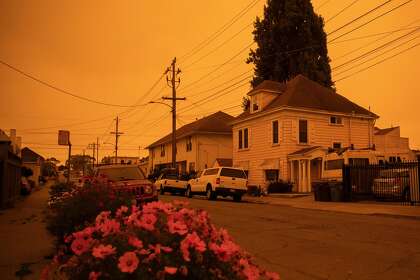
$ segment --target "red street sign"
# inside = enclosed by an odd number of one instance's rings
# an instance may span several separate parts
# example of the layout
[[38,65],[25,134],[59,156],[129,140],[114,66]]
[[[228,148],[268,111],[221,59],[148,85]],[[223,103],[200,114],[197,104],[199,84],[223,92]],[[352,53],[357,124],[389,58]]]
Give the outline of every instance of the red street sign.
[[58,133],[58,145],[64,145],[68,146],[70,142],[70,131],[64,130],[59,130]]

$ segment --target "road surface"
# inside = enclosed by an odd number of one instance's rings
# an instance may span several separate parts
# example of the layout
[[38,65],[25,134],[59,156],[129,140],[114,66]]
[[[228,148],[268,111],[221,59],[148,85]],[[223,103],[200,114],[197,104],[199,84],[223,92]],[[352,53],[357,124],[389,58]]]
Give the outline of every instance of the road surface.
[[[248,203],[237,203],[228,200],[208,201],[203,197],[196,197],[188,199],[191,207],[204,209],[208,211],[213,222],[218,226],[225,227],[239,244],[254,256],[259,264],[269,270],[278,272],[282,279],[346,279],[365,280],[372,279],[389,280],[393,279],[416,280],[420,279],[420,220],[413,219],[343,213],[301,209],[285,206]],[[159,198],[164,201],[170,201],[174,199],[187,200],[183,197],[166,195]]]

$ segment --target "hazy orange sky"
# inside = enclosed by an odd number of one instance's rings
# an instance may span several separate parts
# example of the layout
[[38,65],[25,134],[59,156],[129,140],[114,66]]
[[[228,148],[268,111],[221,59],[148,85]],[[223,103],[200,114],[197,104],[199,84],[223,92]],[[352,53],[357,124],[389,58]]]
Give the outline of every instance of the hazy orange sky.
[[[0,59],[48,83],[78,95],[108,103],[132,105],[143,96],[145,102],[171,93],[164,78],[151,93],[145,96],[147,91],[169,65],[174,56],[181,57],[217,30],[249,4],[251,0],[207,1],[178,0],[150,1],[52,1],[34,0],[30,1],[2,0],[0,4]],[[68,150],[56,145],[58,128],[70,130],[74,153],[79,153],[100,136],[100,157],[112,154],[114,140],[109,133],[113,127],[113,117],[127,109],[93,104],[61,94],[21,75],[0,64],[0,129],[16,128],[24,143],[46,157],[54,156],[64,161]],[[394,58],[335,84],[339,93],[381,116],[376,125],[384,127],[401,125],[402,136],[410,137],[411,148],[420,148],[420,136],[418,120],[420,85],[420,48],[414,48]],[[186,107],[203,98],[214,95],[219,90],[243,79],[246,75],[213,90],[204,91],[228,81],[253,67],[244,63],[249,51],[243,52],[220,69],[214,66],[225,62],[252,42],[252,27],[247,27],[262,11],[265,1],[259,1],[255,6],[213,42],[188,59],[180,60],[181,80],[179,95],[187,97],[187,101],[179,101],[179,108]],[[403,7],[330,44],[328,48],[332,67],[339,65],[414,29],[400,31],[367,46],[381,36],[355,40],[357,37],[409,27],[420,26],[420,2],[415,0]],[[145,146],[170,132],[171,120],[168,107],[157,104],[151,104],[121,115],[120,129],[125,133],[120,139],[120,155],[146,155]],[[178,126],[215,111],[230,108],[225,111],[236,116],[241,110],[238,106],[249,88],[248,84],[201,106],[194,105],[192,111],[180,110]],[[326,24],[325,29],[330,32],[383,2],[378,0],[360,0],[347,10]],[[371,61],[343,74],[338,75],[344,68],[333,72],[333,80],[338,79],[419,43],[418,32],[388,48],[406,41],[411,41]],[[355,0],[333,1],[312,1],[316,11],[327,20]],[[400,0],[394,0],[369,16],[328,37],[333,38],[404,2]],[[222,43],[243,29],[245,30],[219,49],[214,50]],[[207,74],[206,78],[183,90],[185,86]],[[360,50],[344,57],[348,52],[363,46]],[[208,57],[189,65],[209,53]],[[347,65],[352,67],[364,60]],[[95,119],[99,121],[80,124]]]

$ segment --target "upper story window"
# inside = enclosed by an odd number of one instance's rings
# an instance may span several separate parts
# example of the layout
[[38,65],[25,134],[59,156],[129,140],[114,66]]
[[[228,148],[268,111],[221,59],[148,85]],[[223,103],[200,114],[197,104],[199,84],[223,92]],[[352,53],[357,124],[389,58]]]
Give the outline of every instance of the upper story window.
[[258,95],[253,95],[251,98],[251,113],[254,112],[259,111],[260,109],[260,107]]
[[299,120],[299,143],[302,144],[307,144],[308,142],[308,121],[306,120]]
[[342,117],[336,116],[330,116],[330,124],[338,125],[342,125],[343,124],[342,119]]
[[342,147],[340,142],[334,142],[333,145],[333,149],[341,149]]
[[240,129],[238,132],[238,145],[239,149],[247,149],[249,145],[248,132],[248,128],[243,128],[245,129]]
[[278,144],[279,142],[279,124],[278,120],[276,120],[272,122],[272,144]]
[[187,151],[192,151],[192,136],[188,136],[186,139],[186,151],[189,152]]
[[161,157],[164,157],[165,155],[165,145],[163,144],[160,146],[161,150],[160,155],[161,153]]

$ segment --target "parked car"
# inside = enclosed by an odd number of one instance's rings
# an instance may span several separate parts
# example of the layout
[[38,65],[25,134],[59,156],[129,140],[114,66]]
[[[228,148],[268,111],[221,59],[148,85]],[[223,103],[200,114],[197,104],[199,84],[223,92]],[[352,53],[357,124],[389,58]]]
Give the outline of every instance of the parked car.
[[384,169],[386,170],[381,170],[378,177],[374,179],[372,190],[375,197],[384,199],[399,198],[405,201],[410,201],[410,182],[414,184],[411,177],[409,169],[402,169],[398,170],[394,169]]
[[208,200],[215,200],[220,195],[224,197],[231,196],[236,201],[241,201],[242,197],[247,191],[248,180],[244,170],[236,168],[226,167],[222,167],[218,168],[211,168],[203,170],[203,172],[198,174],[197,178],[189,180],[187,185],[186,194],[187,197],[192,197],[193,194],[205,194]]
[[108,184],[114,188],[118,192],[123,191],[132,193],[138,204],[146,202],[157,201],[158,197],[157,191],[155,187],[151,181],[149,181],[138,166],[128,165],[110,165],[98,167],[95,171],[94,176],[95,180],[104,182]]
[[185,194],[187,187],[187,185],[188,181],[183,178],[179,175],[175,169],[163,169],[160,175],[154,184],[155,184],[156,188],[159,190],[162,195],[166,192],[174,193]]

